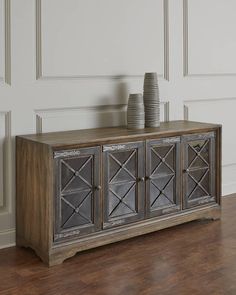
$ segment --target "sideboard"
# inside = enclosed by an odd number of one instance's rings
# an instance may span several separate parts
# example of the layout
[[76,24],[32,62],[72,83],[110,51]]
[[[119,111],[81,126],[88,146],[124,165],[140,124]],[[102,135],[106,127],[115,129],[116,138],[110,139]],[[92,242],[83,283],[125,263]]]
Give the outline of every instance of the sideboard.
[[62,263],[66,259],[81,251],[137,236],[198,219],[220,219],[221,189],[221,125],[187,121],[172,121],[163,123],[159,128],[147,128],[139,130],[129,130],[125,127],[116,127],[69,131],[20,136],[16,136],[16,183],[17,205],[17,245],[32,248],[43,261],[50,266]]

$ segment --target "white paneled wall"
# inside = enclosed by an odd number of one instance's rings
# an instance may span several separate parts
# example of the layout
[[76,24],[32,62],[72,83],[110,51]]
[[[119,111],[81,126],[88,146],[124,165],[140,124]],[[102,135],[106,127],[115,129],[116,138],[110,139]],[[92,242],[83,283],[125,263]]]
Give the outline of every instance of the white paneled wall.
[[235,150],[236,140],[233,136],[232,128],[235,124],[234,110],[236,106],[236,38],[234,33],[236,4],[234,0],[79,0],[0,0],[0,248],[13,244],[15,240],[15,201],[14,136],[19,134],[120,125],[125,123],[126,108],[128,93],[142,91],[143,76],[144,72],[155,71],[159,74],[159,81],[162,104],[162,120],[187,118],[193,120],[223,123],[223,187],[225,195],[236,191],[236,161]]

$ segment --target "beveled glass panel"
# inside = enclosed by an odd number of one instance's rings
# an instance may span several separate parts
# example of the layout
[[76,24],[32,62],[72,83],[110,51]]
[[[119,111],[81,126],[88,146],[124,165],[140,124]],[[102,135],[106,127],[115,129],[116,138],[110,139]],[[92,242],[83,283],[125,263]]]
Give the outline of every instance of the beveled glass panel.
[[166,175],[172,175],[175,171],[175,159],[174,155],[175,149],[173,146],[156,146],[151,149],[151,172],[153,177],[162,177]]
[[176,199],[175,190],[174,178],[173,174],[172,176],[167,176],[159,178],[153,179],[151,180],[150,187],[150,207],[153,208],[162,207],[168,205],[175,204],[175,197]]
[[136,183],[128,183],[120,185],[116,184],[110,185],[109,194],[109,216],[112,217],[116,217],[121,216],[125,214],[136,213],[136,204],[135,200],[136,196]]
[[109,182],[114,183],[124,182],[128,182],[133,181],[136,177],[136,164],[137,158],[136,151],[134,150],[132,151],[128,151],[116,152],[109,155]]
[[198,168],[208,167],[209,165],[209,140],[197,140],[199,141],[194,141],[188,144],[188,168],[193,168],[200,169]]
[[70,228],[72,227],[79,226],[92,223],[92,210],[93,206],[92,201],[92,195],[91,191],[88,192],[84,191],[63,196],[61,199],[61,228],[64,229]]
[[93,168],[92,170],[93,164],[93,159],[90,155],[89,157],[81,157],[72,159],[62,160],[61,163],[61,191],[63,192],[67,192],[75,190],[83,190],[90,189],[92,185],[92,181],[93,175],[92,176]]

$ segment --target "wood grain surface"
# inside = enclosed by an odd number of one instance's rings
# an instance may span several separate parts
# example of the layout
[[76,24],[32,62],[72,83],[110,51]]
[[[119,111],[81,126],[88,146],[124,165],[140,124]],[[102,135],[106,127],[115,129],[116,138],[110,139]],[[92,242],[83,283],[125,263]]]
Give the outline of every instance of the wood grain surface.
[[96,144],[101,142],[106,143],[111,141],[114,142],[116,141],[121,142],[128,139],[129,141],[134,140],[150,138],[157,137],[176,135],[198,132],[204,132],[211,131],[220,126],[221,125],[213,124],[196,122],[188,121],[172,121],[161,123],[160,127],[156,128],[148,128],[136,130],[127,129],[126,127],[119,127],[101,128],[78,130],[46,133],[40,134],[24,135],[23,138],[45,144],[49,145],[55,149],[59,149],[63,147],[71,148],[77,145],[91,145],[92,143]]

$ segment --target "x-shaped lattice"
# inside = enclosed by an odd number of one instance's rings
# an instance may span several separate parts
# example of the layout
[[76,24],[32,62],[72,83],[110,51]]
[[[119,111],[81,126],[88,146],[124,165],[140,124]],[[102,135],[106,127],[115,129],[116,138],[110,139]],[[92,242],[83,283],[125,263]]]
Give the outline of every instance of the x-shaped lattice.
[[[189,165],[188,170],[187,168],[188,175],[194,182],[196,184],[192,191],[191,192],[188,197],[190,199],[192,198],[193,194],[199,186],[200,187],[208,197],[209,193],[210,192],[207,192],[205,188],[201,184],[204,179],[208,173],[209,171],[209,164],[201,154],[205,147],[208,145],[209,141],[210,140],[206,140],[205,142],[199,151],[198,151],[191,145],[188,146],[194,151],[195,155],[195,156]],[[202,176],[199,181],[194,178],[190,173],[191,171],[200,170],[204,170],[202,169],[206,170]],[[193,167],[191,170],[191,168],[194,163],[198,158],[202,158],[201,159],[206,165],[207,166],[200,169],[198,168],[195,169]]]
[[114,213],[121,203],[122,203],[133,212],[136,213],[134,209],[129,206],[124,200],[127,195],[131,192],[131,190],[135,188],[136,182],[134,182],[128,190],[123,197],[121,197],[115,192],[110,188],[110,190],[113,194],[119,201],[117,204],[112,210],[109,214],[110,217],[113,213]]
[[163,188],[161,190],[152,180],[151,183],[158,189],[159,193],[151,204],[151,208],[154,205],[158,198],[162,195],[171,203],[174,204],[174,202],[168,198],[169,197],[165,194],[165,190],[174,178],[175,176],[176,175],[172,175],[170,179],[167,182]]
[[118,170],[110,180],[109,183],[111,183],[120,172],[121,170],[122,172],[122,169],[126,171],[133,179],[137,179],[136,178],[126,167],[126,166],[132,158],[136,153],[136,151],[135,149],[124,163],[121,163],[118,159],[117,160],[113,154],[110,154],[110,157],[119,165],[119,169]]
[[174,173],[175,173],[174,169],[166,162],[166,160],[169,155],[172,151],[174,149],[175,145],[172,145],[166,153],[164,157],[160,156],[158,152],[153,148],[152,147],[152,151],[160,160],[160,162],[153,171],[152,174],[152,175],[155,174],[155,173],[159,168],[162,164],[166,165],[170,170],[171,171]]
[[82,177],[80,173],[92,159],[92,156],[90,156],[86,161],[80,168],[78,171],[77,171],[71,167],[68,163],[63,160],[61,161],[73,174],[71,178],[70,178],[68,182],[64,187],[63,189],[62,187],[62,192],[66,190],[71,183],[73,182],[76,177],[79,177],[88,187],[92,188],[92,186],[87,180]]
[[171,203],[174,204],[172,200],[171,201],[165,193],[165,190],[174,178],[175,176],[175,171],[166,161],[167,158],[173,150],[175,146],[176,145],[172,145],[168,150],[164,156],[163,158],[154,148],[152,148],[152,152],[160,159],[160,163],[156,166],[152,173],[153,176],[163,163],[165,165],[173,172],[167,175],[172,177],[167,181],[167,182],[163,188],[161,190],[156,184],[156,183],[151,180],[151,183],[158,189],[159,193],[151,204],[151,208],[154,205],[158,198],[162,195]]
[[198,151],[191,145],[188,146],[194,151],[195,155],[194,159],[193,159],[189,165],[189,168],[187,169],[190,169],[195,161],[199,158],[201,158],[203,162],[207,165],[208,168],[209,166],[209,164],[201,154],[202,152],[209,142],[209,140],[207,140],[203,145],[200,150],[201,151]]
[[208,173],[209,172],[209,168],[206,168],[206,170],[202,177],[201,177],[199,181],[196,180],[192,175],[188,173],[188,175],[195,183],[196,184],[194,188],[190,194],[189,194],[188,198],[191,199],[191,198],[198,187],[199,187],[205,192],[208,197],[209,193],[210,192],[207,192],[205,188],[201,185],[201,183],[204,179]]
[[90,190],[79,204],[78,206],[75,206],[72,204],[67,200],[63,197],[60,198],[67,204],[67,205],[73,209],[73,212],[72,213],[66,220],[62,225],[63,228],[69,220],[76,214],[78,214],[83,218],[89,223],[91,223],[91,220],[86,217],[85,215],[80,212],[80,209],[86,199],[91,195],[91,191]]

